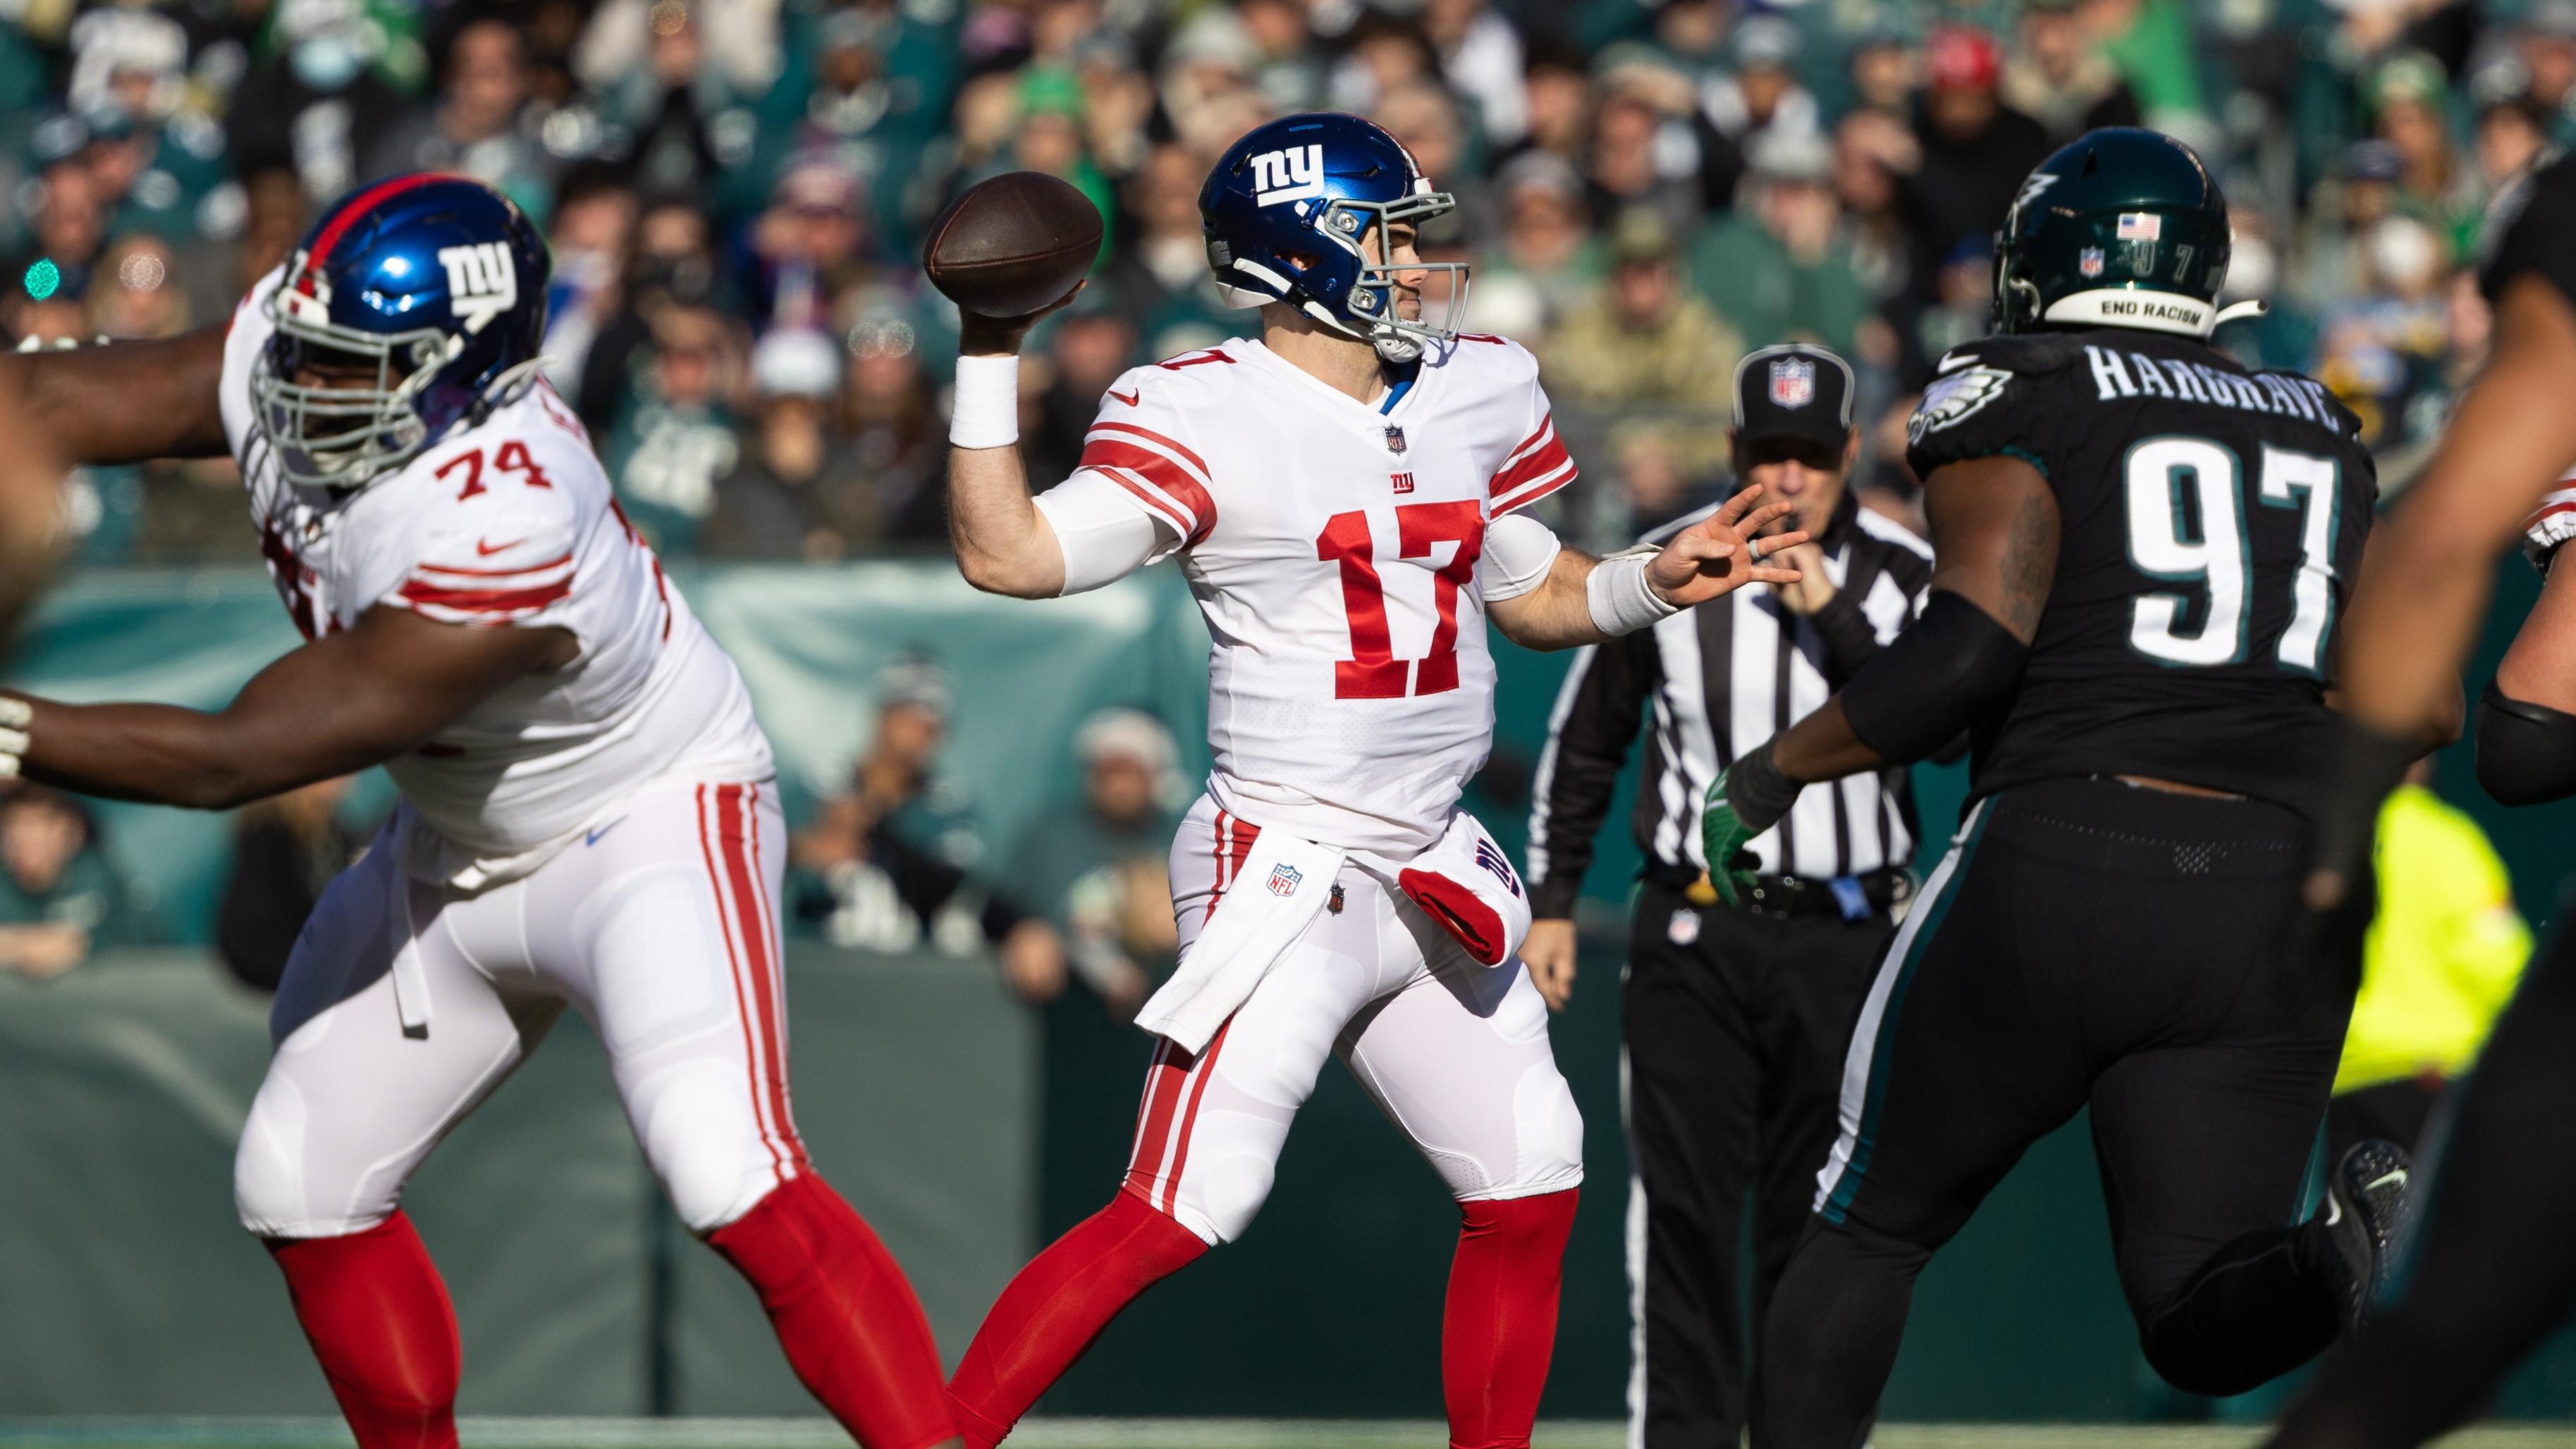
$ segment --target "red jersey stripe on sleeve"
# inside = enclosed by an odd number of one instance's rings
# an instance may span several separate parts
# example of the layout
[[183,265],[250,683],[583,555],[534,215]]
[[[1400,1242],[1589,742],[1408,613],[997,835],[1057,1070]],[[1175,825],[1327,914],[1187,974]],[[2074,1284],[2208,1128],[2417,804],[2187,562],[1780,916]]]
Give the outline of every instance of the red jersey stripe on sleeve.
[[1137,480],[1133,474],[1115,467],[1095,465],[1092,470],[1114,482],[1134,496],[1159,518],[1168,523],[1185,538],[1194,537],[1190,520],[1170,501],[1157,491]]
[[1201,480],[1208,480],[1212,475],[1205,461],[1192,450],[1165,435],[1127,423],[1102,421],[1094,423],[1090,433],[1110,432],[1134,435],[1170,451],[1194,469]]
[[424,562],[415,566],[417,571],[455,577],[489,580],[513,578],[545,573],[569,565],[574,555],[569,551],[560,556],[540,563],[523,566],[496,568],[472,568]]
[[1505,495],[1492,499],[1488,507],[1489,516],[1498,517],[1536,502],[1559,490],[1578,476],[1578,470],[1569,458],[1560,469],[1530,482]]
[[568,576],[556,582],[534,587],[511,589],[447,588],[416,578],[406,580],[397,592],[398,599],[413,607],[467,615],[486,616],[533,612],[569,596],[572,579]]
[[[1162,495],[1169,506],[1166,511],[1178,516],[1184,537],[1194,543],[1204,538],[1217,521],[1214,502],[1200,478],[1162,452],[1122,440],[1097,436],[1104,429],[1096,427],[1081,456],[1078,467],[1097,469],[1135,491],[1138,481]],[[1121,471],[1131,474],[1134,481],[1118,478]]]

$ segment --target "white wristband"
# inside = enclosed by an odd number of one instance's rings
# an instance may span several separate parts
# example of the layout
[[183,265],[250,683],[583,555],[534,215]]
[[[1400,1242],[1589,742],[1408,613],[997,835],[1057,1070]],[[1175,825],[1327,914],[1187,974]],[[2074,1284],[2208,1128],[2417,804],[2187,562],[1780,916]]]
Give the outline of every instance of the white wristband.
[[1605,634],[1615,636],[1635,632],[1677,612],[1679,607],[1663,599],[1648,585],[1646,573],[1653,551],[1629,551],[1611,555],[1598,561],[1586,579],[1587,603],[1594,626]]
[[1004,447],[1017,443],[1019,432],[1018,355],[960,355],[956,368],[950,436],[953,447],[973,449]]

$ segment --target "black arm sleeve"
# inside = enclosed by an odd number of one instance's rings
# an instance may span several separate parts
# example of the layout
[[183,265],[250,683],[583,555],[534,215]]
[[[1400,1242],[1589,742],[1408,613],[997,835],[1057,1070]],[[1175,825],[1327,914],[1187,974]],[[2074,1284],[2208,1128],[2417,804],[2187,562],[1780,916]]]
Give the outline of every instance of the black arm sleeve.
[[1932,755],[1970,727],[2014,687],[2030,651],[1999,622],[1960,594],[1936,589],[1918,620],[1855,677],[1840,695],[1845,717],[1857,737],[1889,764],[1908,764]]
[[1611,805],[1614,788],[1639,725],[1645,699],[1660,682],[1660,656],[1649,628],[1580,652],[1562,689],[1538,770],[1525,864],[1533,916],[1544,919],[1569,917],[1592,857],[1595,837]]
[[2480,697],[2475,726],[2476,776],[2482,788],[2499,803],[2510,806],[2544,803],[2576,794],[2576,716],[2533,703],[2511,699],[2491,680]]

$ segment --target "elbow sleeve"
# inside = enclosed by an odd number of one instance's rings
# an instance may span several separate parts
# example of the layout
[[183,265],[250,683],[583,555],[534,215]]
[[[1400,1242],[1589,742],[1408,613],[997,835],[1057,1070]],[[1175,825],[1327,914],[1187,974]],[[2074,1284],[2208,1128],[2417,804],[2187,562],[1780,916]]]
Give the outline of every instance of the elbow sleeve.
[[2028,647],[1978,606],[1956,593],[1934,591],[1919,618],[1855,674],[1840,696],[1846,719],[1859,739],[1890,764],[1910,763],[1934,754],[1966,730],[2015,685],[2028,655]]
[[2512,806],[2542,803],[2576,794],[2576,716],[2545,706],[2509,698],[2491,681],[2483,692],[2476,713],[2475,738],[2476,775],[2482,788],[2499,803]]

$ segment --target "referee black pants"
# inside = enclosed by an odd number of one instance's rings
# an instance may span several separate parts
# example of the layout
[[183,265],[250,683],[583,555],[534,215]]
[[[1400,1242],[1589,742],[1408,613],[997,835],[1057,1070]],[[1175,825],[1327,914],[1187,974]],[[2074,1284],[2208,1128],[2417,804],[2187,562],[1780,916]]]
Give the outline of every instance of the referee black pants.
[[2301,1201],[2350,1009],[2358,952],[2318,951],[2295,897],[2310,838],[2300,817],[2267,802],[2189,797],[2097,779],[2063,779],[2011,789],[1978,804],[1893,942],[1856,1025],[1840,1135],[1828,1155],[1817,1212],[1774,1293],[1753,1402],[1755,1449],[1859,1449],[1898,1351],[1916,1275],[2031,1145],[2087,1107],[2119,1276],[2148,1362],[2175,1387],[2212,1396],[2244,1392],[2314,1357],[2339,1332],[2344,1275],[2329,1238]]
[[2576,1311],[2576,1071],[2576,930],[2561,929],[2547,953],[2533,963],[2483,1051],[2432,1129],[2428,1168],[2415,1181],[2417,1223],[2386,1301],[2380,1302],[2359,1341],[2332,1354],[2315,1384],[2283,1420],[2276,1449],[2414,1449],[2476,1416],[2510,1371]]
[[1631,1181],[1628,1257],[1634,1319],[1630,1411],[1646,1449],[1736,1449],[1746,1418],[1746,1306],[1740,1281],[1746,1211],[1750,1205],[1754,1270],[1751,1323],[1757,1323],[1812,1207],[1819,1168],[1836,1134],[1836,1104],[1847,1041],[1892,924],[1878,914],[1851,923],[1832,915],[1768,916],[1723,906],[1693,907],[1679,892],[1649,883],[1639,893],[1622,996]]

